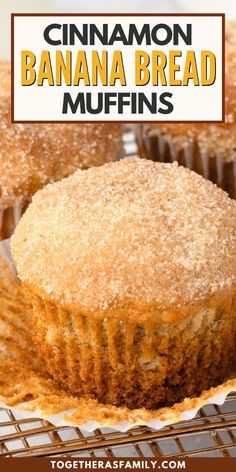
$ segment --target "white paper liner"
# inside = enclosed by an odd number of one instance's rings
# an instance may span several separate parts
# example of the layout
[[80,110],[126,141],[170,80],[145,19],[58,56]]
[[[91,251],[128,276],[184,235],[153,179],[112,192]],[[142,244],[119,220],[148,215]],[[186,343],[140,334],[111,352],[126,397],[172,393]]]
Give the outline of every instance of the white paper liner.
[[[171,135],[159,132],[157,129],[151,131],[139,125],[137,128],[136,135],[141,157],[144,151],[144,156],[160,162],[166,162],[166,150],[168,150],[168,156],[172,162],[177,161],[189,168],[198,172],[195,165],[196,161],[196,157],[194,160],[194,146],[193,142],[189,142],[181,150]],[[223,153],[220,150],[216,151],[215,160],[211,157],[206,149],[199,149],[199,157],[201,161],[201,171],[200,173],[206,178],[212,181],[229,193],[232,198],[236,198],[236,151],[230,162],[225,160]],[[214,162],[214,170],[211,170],[211,167]],[[155,140],[155,152],[153,148]],[[230,169],[225,169],[230,166]]]
[[[9,407],[16,414],[18,418],[41,418],[46,420],[56,426],[77,426],[88,432],[92,432],[97,428],[101,428],[108,427],[119,431],[124,432],[136,426],[144,425],[157,430],[180,421],[193,419],[200,408],[208,404],[215,404],[219,405],[223,404],[227,396],[231,392],[236,391],[236,378],[232,378],[223,384],[204,392],[197,398],[189,398],[171,407],[162,408],[154,411],[143,409],[129,410],[125,408],[114,407],[110,405],[104,405],[98,404],[95,400],[79,399],[79,405],[74,408],[50,415],[39,409],[32,410],[32,406],[30,406],[30,401],[11,406],[0,400],[0,407],[8,409]],[[4,243],[0,243],[0,256],[3,256],[11,271],[14,270],[11,258],[9,241],[5,241]],[[78,419],[80,415],[78,412],[80,408],[83,417],[85,410],[87,416],[86,421]],[[97,421],[96,417],[100,416],[104,416],[102,421]],[[77,410],[77,416],[72,416]]]
[[[203,398],[199,397],[195,399],[191,399],[185,400],[186,405],[186,409],[180,413],[178,408],[185,403],[181,403],[168,408],[157,410],[153,413],[154,418],[146,422],[142,417],[142,413],[140,413],[140,420],[138,410],[135,410],[134,415],[137,414],[137,421],[129,421],[125,419],[118,422],[114,422],[108,418],[102,422],[97,421],[92,419],[83,423],[77,422],[73,417],[69,418],[77,409],[71,409],[52,415],[47,415],[39,409],[28,411],[27,408],[27,403],[22,403],[15,407],[10,406],[5,403],[0,401],[0,407],[12,410],[19,418],[40,418],[45,420],[57,427],[66,426],[76,426],[88,432],[92,432],[97,428],[101,429],[107,427],[122,432],[126,432],[132,428],[139,426],[146,426],[158,430],[162,429],[166,426],[170,426],[176,423],[193,419],[201,408],[209,404],[222,405],[229,393],[236,392],[236,380],[227,387],[225,383],[215,388],[216,393],[212,395],[211,393]],[[195,401],[198,405],[191,408],[191,402],[193,405]],[[91,409],[91,414],[93,414],[94,406]],[[109,411],[109,407],[107,404],[107,411]],[[84,406],[81,402],[81,408]]]

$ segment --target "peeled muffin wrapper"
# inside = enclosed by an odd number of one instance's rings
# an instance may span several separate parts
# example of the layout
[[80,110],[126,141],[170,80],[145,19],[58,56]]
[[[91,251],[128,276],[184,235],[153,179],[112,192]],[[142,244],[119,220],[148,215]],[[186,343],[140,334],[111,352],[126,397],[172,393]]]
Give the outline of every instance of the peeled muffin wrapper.
[[133,427],[143,425],[156,429],[160,429],[165,426],[173,424],[179,421],[192,419],[201,407],[207,404],[222,404],[229,393],[236,390],[236,378],[232,378],[220,385],[203,392],[198,398],[186,398],[181,402],[172,406],[155,410],[141,409],[131,409],[102,404],[92,399],[75,396],[59,388],[45,370],[44,366],[35,354],[35,350],[31,337],[31,309],[25,300],[21,287],[16,277],[10,254],[9,241],[4,241],[0,246],[0,397],[0,406],[4,408],[10,408],[23,418],[37,417],[42,418],[57,426],[78,426],[87,431],[91,432],[97,428],[108,427],[124,432]]

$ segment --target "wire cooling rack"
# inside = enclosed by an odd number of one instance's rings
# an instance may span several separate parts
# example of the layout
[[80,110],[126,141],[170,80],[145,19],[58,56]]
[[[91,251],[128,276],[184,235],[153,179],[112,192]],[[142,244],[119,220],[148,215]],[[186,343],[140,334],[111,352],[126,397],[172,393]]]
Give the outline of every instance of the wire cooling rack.
[[208,405],[201,409],[195,418],[190,421],[185,421],[158,431],[144,427],[134,428],[124,434],[110,429],[99,429],[92,433],[88,433],[78,428],[72,427],[55,427],[46,421],[34,418],[30,419],[21,419],[10,410],[0,409],[0,457],[40,457],[44,456],[95,457],[150,457],[167,458],[172,456],[181,457],[221,457],[225,456],[236,457],[236,394],[230,394],[222,406]]

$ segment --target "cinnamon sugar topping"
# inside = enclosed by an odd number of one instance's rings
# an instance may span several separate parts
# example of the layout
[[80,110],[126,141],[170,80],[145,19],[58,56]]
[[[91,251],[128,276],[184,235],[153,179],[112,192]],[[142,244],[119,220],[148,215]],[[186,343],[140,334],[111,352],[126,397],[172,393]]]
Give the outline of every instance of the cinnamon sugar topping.
[[154,303],[159,307],[180,306],[184,303],[196,301],[232,285],[236,280],[236,202],[228,198],[227,194],[210,182],[191,171],[176,164],[164,164],[136,158],[127,158],[122,161],[83,171],[78,171],[72,176],[53,185],[49,185],[34,196],[32,203],[21,220],[12,239],[13,254],[20,279],[39,290],[42,296],[66,304],[74,303],[79,307],[106,309],[112,305],[121,305],[125,303]]

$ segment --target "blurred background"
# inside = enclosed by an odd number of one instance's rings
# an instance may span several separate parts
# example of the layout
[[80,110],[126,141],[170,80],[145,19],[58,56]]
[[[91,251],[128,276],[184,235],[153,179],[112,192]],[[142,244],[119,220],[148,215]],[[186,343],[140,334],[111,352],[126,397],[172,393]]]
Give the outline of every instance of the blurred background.
[[129,2],[126,0],[1,0],[0,5],[0,58],[10,58],[10,14],[14,12],[97,12],[151,12],[155,13],[162,12],[215,12],[226,13],[227,18],[236,19],[236,0],[129,0]]

